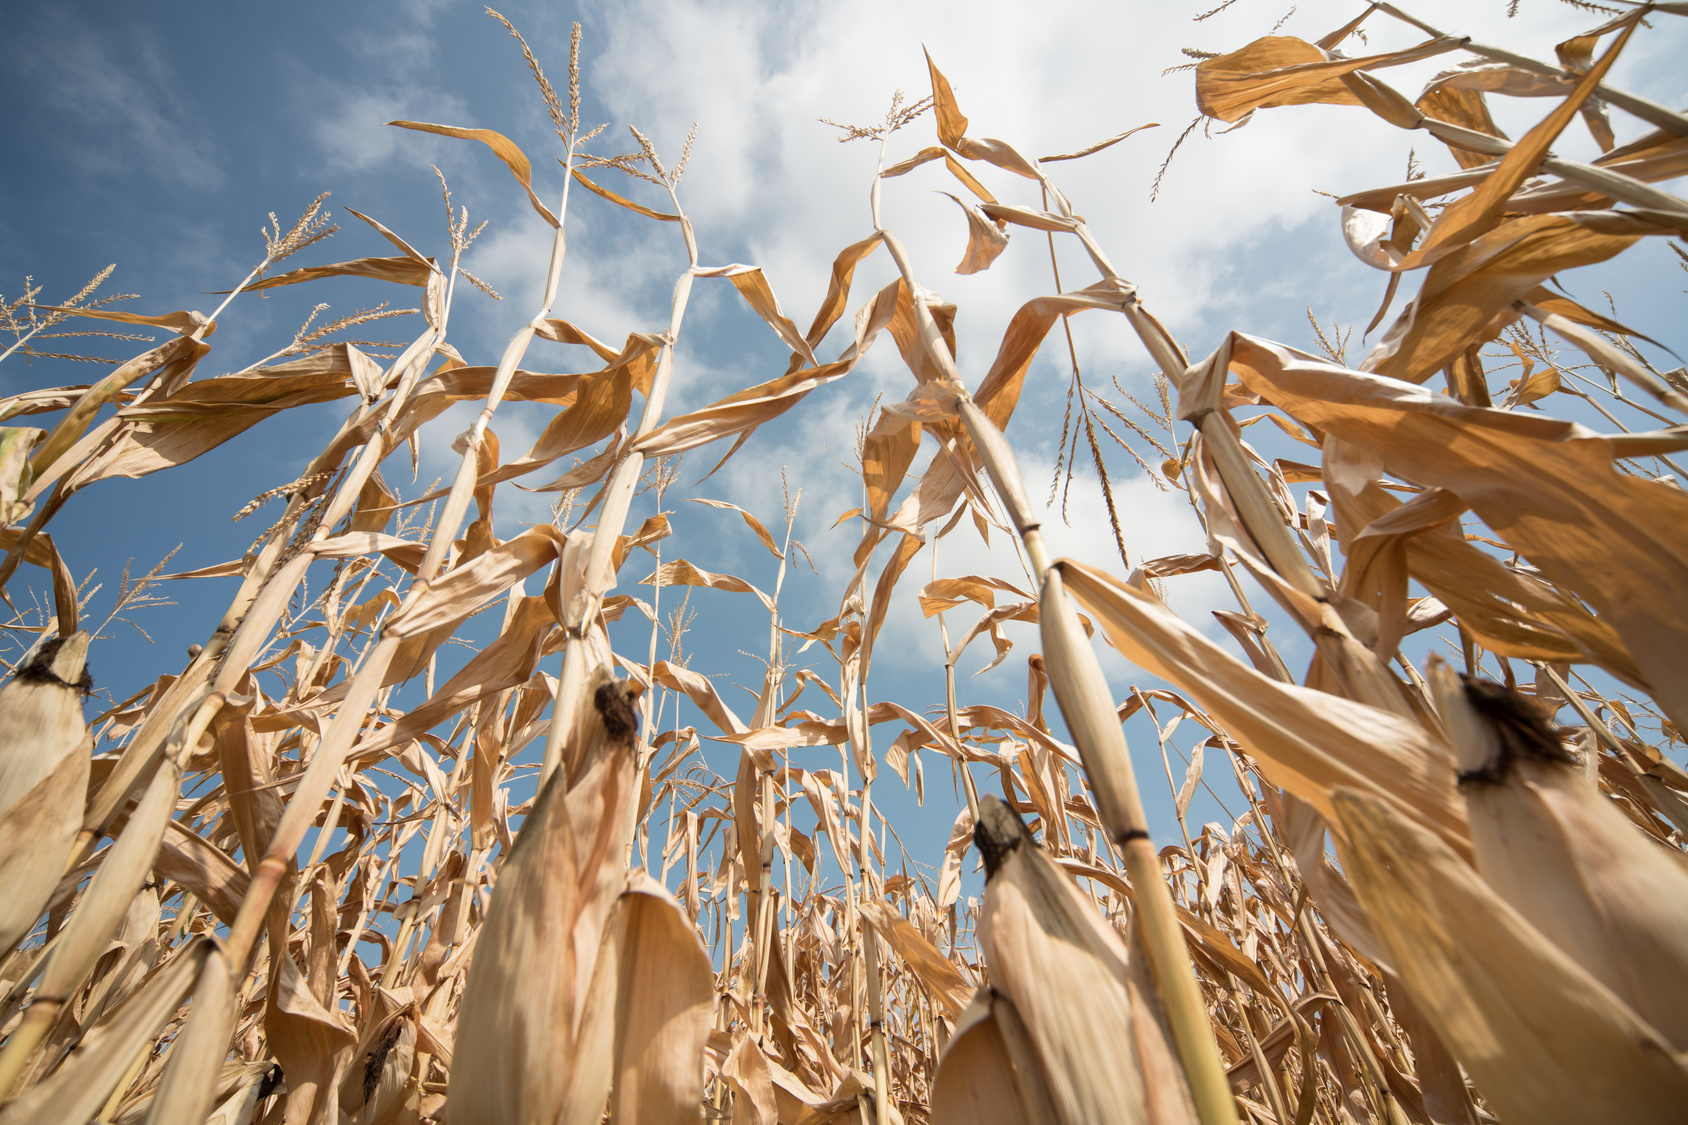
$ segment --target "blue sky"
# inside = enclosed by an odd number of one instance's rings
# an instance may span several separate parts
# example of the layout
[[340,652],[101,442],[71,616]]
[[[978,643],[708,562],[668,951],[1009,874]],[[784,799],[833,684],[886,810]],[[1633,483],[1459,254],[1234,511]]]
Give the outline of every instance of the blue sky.
[[[1309,348],[1308,305],[1324,323],[1368,321],[1384,281],[1349,255],[1325,196],[1401,179],[1411,150],[1432,174],[1453,167],[1442,146],[1348,108],[1264,110],[1245,130],[1186,141],[1151,205],[1154,172],[1195,111],[1181,47],[1229,51],[1273,29],[1290,5],[1244,0],[1200,24],[1167,4],[763,4],[656,0],[622,4],[511,3],[501,10],[525,33],[555,82],[564,82],[570,21],[585,24],[585,120],[610,124],[600,149],[625,151],[632,122],[672,155],[695,119],[699,142],[680,194],[697,225],[704,264],[761,264],[792,319],[807,325],[836,251],[870,232],[866,192],[876,154],[815,120],[874,121],[895,89],[927,93],[923,43],[949,77],[975,128],[1038,154],[1069,151],[1147,121],[1163,123],[1099,155],[1063,166],[1059,182],[1150,306],[1199,355],[1234,327]],[[128,2],[43,5],[11,15],[0,53],[6,168],[0,175],[0,293],[11,299],[28,273],[57,301],[113,261],[109,290],[140,293],[133,310],[209,309],[263,254],[257,229],[273,209],[285,224],[323,190],[342,232],[296,261],[306,265],[390,252],[345,206],[377,217],[430,255],[446,253],[436,163],[473,219],[491,224],[465,261],[506,299],[460,290],[450,338],[471,363],[495,363],[506,338],[536,307],[550,235],[503,168],[479,145],[383,127],[395,117],[499,129],[525,147],[546,200],[562,189],[547,119],[513,40],[474,3],[290,4],[284,6]],[[228,519],[258,493],[291,482],[345,412],[344,402],[291,411],[182,469],[137,481],[106,481],[75,498],[51,529],[78,576],[97,566],[108,596],[127,557],[142,571],[181,542],[172,571],[238,558],[265,523]],[[859,500],[859,485],[841,465],[876,395],[901,398],[909,378],[887,340],[848,378],[812,396],[694,493],[738,503],[777,524],[781,466],[804,492],[796,530],[818,567],[787,579],[787,624],[803,629],[834,615],[858,532],[831,524]],[[1047,243],[1023,230],[989,272],[955,276],[966,233],[937,164],[885,185],[887,224],[907,241],[925,283],[958,304],[959,366],[976,381],[1014,308],[1051,288]],[[676,233],[575,192],[569,211],[570,256],[557,313],[610,340],[665,324],[669,289],[685,261]],[[678,349],[671,413],[695,407],[783,370],[785,350],[722,282],[700,283]],[[167,589],[180,604],[139,614],[155,645],[119,625],[92,657],[95,676],[119,699],[180,664],[225,608],[233,582],[207,579]],[[281,347],[317,300],[340,314],[381,301],[414,304],[411,290],[338,279],[238,300],[224,316],[201,376],[235,370]],[[1590,305],[1610,288],[1623,318],[1685,354],[1683,275],[1657,239],[1608,266],[1564,279]],[[880,647],[869,695],[920,707],[942,701],[941,647],[912,597],[931,565],[924,553],[911,569]],[[1413,5],[1435,25],[1551,59],[1553,43],[1597,21],[1561,3],[1530,0],[1508,21],[1503,1]],[[743,684],[757,684],[767,624],[742,595],[699,592],[694,664]],[[1133,559],[1203,549],[1182,496],[1162,492],[1121,455],[1113,458]],[[727,514],[679,503],[666,555],[771,585],[773,559]],[[1049,346],[1036,363],[1010,434],[1034,495],[1047,491],[1066,384],[1064,352]],[[1093,314],[1072,321],[1080,361],[1093,382],[1147,394],[1149,365],[1122,322]],[[1688,77],[1663,61],[1688,23],[1664,21],[1619,63],[1611,82],[1676,107],[1688,98]],[[1055,549],[1118,569],[1093,479],[1081,473]],[[449,445],[468,417],[453,411],[426,429],[417,481],[389,461],[389,478],[407,500],[456,466]],[[962,684],[963,701],[1020,707],[1036,632],[1026,629],[1002,668]],[[939,545],[938,573],[1018,572],[1001,543],[988,550],[964,530]],[[0,393],[91,380],[98,367],[12,358],[0,370]],[[1172,605],[1198,624],[1230,600],[1212,574],[1174,579]],[[1314,39],[1359,11],[1358,4],[1299,3],[1280,31]],[[934,863],[952,813],[941,763],[929,761],[925,852]],[[504,407],[494,422],[507,460],[525,449],[546,421],[538,408]],[[498,534],[549,518],[549,499],[500,486]],[[1174,833],[1152,740],[1135,726],[1133,742],[1162,834]],[[523,366],[535,371],[582,370],[580,350],[536,343]],[[1547,106],[1497,100],[1497,118],[1515,136]],[[934,142],[928,118],[893,139],[891,161]],[[892,276],[883,254],[862,267],[852,307]],[[1390,80],[1411,96],[1442,60],[1397,69]],[[373,326],[375,339],[407,340],[420,329],[414,317]],[[1060,258],[1069,289],[1092,279],[1070,246]],[[1375,44],[1404,46],[1415,40],[1374,15]],[[1597,151],[1578,125],[1558,148],[1575,159]],[[1110,654],[1117,694],[1146,679]],[[700,450],[683,468],[689,486],[723,451]],[[1006,176],[980,174],[1005,197],[1032,204]],[[990,646],[980,641],[961,670],[982,667]],[[1283,634],[1278,641],[1304,664],[1306,646]],[[1615,114],[1620,144],[1641,127]],[[881,792],[899,826],[904,798]]]

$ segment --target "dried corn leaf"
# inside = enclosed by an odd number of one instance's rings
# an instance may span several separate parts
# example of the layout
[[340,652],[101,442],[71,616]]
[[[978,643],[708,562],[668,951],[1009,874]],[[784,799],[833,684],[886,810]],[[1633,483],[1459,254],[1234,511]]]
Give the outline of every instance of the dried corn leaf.
[[1671,720],[1688,722],[1688,651],[1680,642],[1688,625],[1646,591],[1673,589],[1688,578],[1688,494],[1619,472],[1612,467],[1613,442],[1574,423],[1471,407],[1407,384],[1352,372],[1259,339],[1233,334],[1231,364],[1246,386],[1299,420],[1361,448],[1401,478],[1455,492],[1507,543],[1524,554],[1548,579],[1584,598],[1602,621],[1616,630]]
[[331,277],[359,277],[427,288],[434,277],[438,276],[437,268],[429,264],[419,263],[408,256],[391,257],[368,257],[316,267],[306,267],[270,277],[247,286],[247,290],[262,290]]
[[948,192],[942,192],[960,206],[967,220],[969,233],[967,247],[962,260],[955,272],[959,274],[972,274],[986,270],[1007,247],[1009,239],[1008,233],[977,207]]
[[69,999],[94,968],[142,890],[177,797],[180,773],[172,763],[162,764],[91,880],[51,948],[33,1003],[47,1007],[42,1001],[51,1001],[53,1007]]
[[384,635],[401,638],[417,636],[471,612],[558,557],[567,537],[553,525],[540,525],[496,546],[432,583],[420,597],[388,620]]
[[[115,419],[125,428],[121,438],[75,467],[70,479],[77,488],[111,477],[138,477],[186,463],[286,409],[357,395],[347,346],[341,344],[271,367],[192,382],[161,396],[120,410]],[[65,460],[80,460],[83,442],[68,453]],[[54,475],[36,480],[37,489]]]
[[895,310],[897,282],[885,288],[857,312],[855,339],[836,362],[798,369],[736,393],[701,410],[673,418],[633,443],[636,450],[651,457],[673,454],[728,436],[745,434],[788,411],[812,391],[849,373],[879,333],[888,325]]
[[740,1039],[720,1071],[733,1090],[733,1125],[779,1125],[780,1113],[769,1061],[750,1036]]
[[[991,138],[976,138],[964,136],[969,121],[960,111],[950,84],[937,68],[928,51],[926,55],[932,85],[937,131],[942,143],[967,159],[981,159],[1029,179],[1040,180],[1040,175],[1031,161],[1005,142]],[[988,199],[988,193],[980,193],[982,197]]]
[[[572,177],[594,194],[611,202],[643,216],[661,221],[677,222],[682,219],[680,215],[656,211],[628,199],[609,189],[605,188],[586,177],[579,169],[571,169]],[[558,225],[553,221],[552,226]]]
[[203,961],[193,986],[194,1006],[186,1023],[173,1045],[166,1069],[149,1107],[146,1125],[168,1125],[173,1122],[201,1120],[210,1107],[219,1071],[225,1073],[226,1046],[231,1030],[231,967],[220,945],[207,940],[203,943]]
[[7,426],[0,430],[0,524],[10,524],[27,510],[18,500],[30,482],[29,453],[48,431],[25,426]]
[[[1507,137],[1494,121],[1481,89],[1454,85],[1443,77],[1450,72],[1445,72],[1431,82],[1415,101],[1415,105],[1425,116],[1446,122],[1505,141]],[[1470,169],[1483,165],[1493,158],[1445,140],[1450,153],[1461,168]]]
[[719,697],[708,678],[696,672],[667,661],[658,661],[650,673],[654,682],[683,692],[722,730],[730,734],[739,734],[749,730],[745,725]]
[[210,329],[202,334],[207,337],[215,333],[215,323],[208,320],[200,313],[192,311],[175,311],[167,314],[153,315],[142,314],[113,309],[82,308],[44,305],[31,305],[35,311],[139,326],[167,328],[181,335],[189,335],[204,327]]
[[959,1018],[967,1005],[973,990],[953,964],[916,929],[913,924],[886,902],[862,901],[857,907],[859,914],[904,960],[934,998],[952,1018]]
[[1017,403],[1025,375],[1045,336],[1062,316],[1090,309],[1122,310],[1136,295],[1127,283],[1107,278],[1088,287],[1065,294],[1037,298],[1021,306],[1010,321],[991,366],[972,398],[1000,429],[1005,429]]
[[776,333],[793,350],[794,356],[810,367],[818,366],[819,362],[806,339],[799,334],[794,323],[785,315],[760,266],[734,265],[694,270],[694,277],[727,277],[747,303]]
[[765,526],[749,512],[737,506],[723,501],[693,497],[690,501],[718,509],[736,511],[740,514],[746,525],[770,551],[777,558],[783,559],[784,556]]
[[[828,289],[804,338],[811,348],[817,348],[846,309],[856,267],[882,243],[882,237],[878,232],[846,247],[836,255],[831,267]],[[795,356],[791,362],[793,371],[801,363]]]
[[1367,599],[1369,561],[1393,551],[1403,552],[1408,573],[1447,606],[1478,643],[1501,655],[1534,660],[1595,662],[1630,684],[1646,689],[1646,680],[1612,627],[1539,579],[1506,566],[1465,539],[1457,522],[1427,520],[1422,510],[1410,516],[1379,482],[1382,464],[1338,438],[1326,438],[1324,473],[1340,528],[1349,529],[1344,545],[1350,556],[1340,586],[1344,593]]
[[979,575],[965,575],[934,580],[919,591],[918,597],[924,614],[929,617],[959,605],[965,600],[971,600],[988,609],[994,609],[996,605],[993,591],[1001,591],[1013,594],[1022,599],[1030,599],[1030,595],[1019,587],[1003,579]]
[[1512,316],[1507,315],[1514,302],[1534,292],[1544,280],[1564,270],[1610,259],[1646,235],[1671,233],[1670,228],[1611,211],[1527,216],[1504,224],[1439,259],[1427,273],[1419,294],[1366,359],[1362,369],[1420,384],[1474,345],[1496,338]]
[[154,873],[160,878],[179,883],[206,905],[222,923],[232,924],[249,884],[248,874],[226,853],[209,843],[177,819],[166,823],[166,830],[153,864]]
[[875,521],[883,520],[891,500],[900,486],[919,449],[922,433],[922,422],[881,410],[880,418],[864,440],[861,461],[863,483],[868,495],[869,510]]
[[[526,683],[534,672],[545,639],[557,625],[553,608],[542,596],[517,599],[505,629],[479,652],[430,697],[391,726],[366,736],[354,750],[361,761],[373,761],[425,733],[439,723],[489,695]],[[317,706],[317,699],[307,706]]]
[[1390,713],[1334,695],[1270,679],[1232,657],[1149,596],[1099,571],[1065,560],[1058,563],[1067,591],[1100,622],[1113,647],[1145,670],[1177,684],[1245,748],[1272,782],[1304,799],[1331,820],[1334,814],[1329,795],[1339,786],[1362,790],[1392,804],[1463,851],[1466,833],[1464,813],[1454,788],[1452,750],[1421,726]]
[[573,399],[547,426],[528,453],[507,465],[482,474],[478,482],[482,488],[525,474],[602,440],[618,430],[628,418],[634,389],[647,389],[656,364],[655,350],[645,340],[630,344],[628,351],[600,372],[579,376]]
[[1039,162],[1053,162],[1077,159],[1104,150],[1138,132],[1151,128],[1159,127],[1159,123],[1146,123],[1123,132],[1070,153],[1040,157]]
[[756,596],[771,614],[776,610],[773,600],[759,589],[742,579],[735,576],[700,570],[688,561],[682,559],[662,564],[655,572],[641,580],[639,584],[659,586],[691,586],[737,592],[750,593]]
[[51,1076],[0,1107],[0,1125],[64,1125],[67,1121],[85,1122],[95,1117],[125,1074],[138,1052],[148,1050],[154,1039],[192,991],[204,965],[213,960],[223,963],[212,939],[202,937],[171,959],[167,966],[122,1005],[105,1029],[100,1050],[79,1051]]
[[880,171],[879,175],[881,179],[901,176],[924,164],[934,160],[947,157],[945,150],[939,146],[928,146],[913,156]]
[[380,222],[348,206],[346,211],[373,228],[408,257],[419,264],[430,265],[429,259],[418,251],[406,240]]
[[[319,997],[288,953],[274,958],[266,999],[265,1031],[268,1042],[288,1079],[287,1125],[330,1125],[338,1121],[338,1086],[352,1058],[357,1039],[332,997]],[[313,958],[324,951],[312,949]]]
[[1017,206],[991,203],[981,209],[982,213],[1000,223],[1011,223],[1053,233],[1074,232],[1083,220],[1079,218],[1070,218],[1048,212]]
[[602,452],[579,464],[544,485],[530,486],[519,484],[515,487],[534,492],[564,492],[588,486],[604,479],[619,458],[625,438],[625,428],[619,428]]
[[1362,102],[1341,79],[1357,71],[1408,63],[1461,47],[1459,39],[1441,36],[1404,51],[1351,58],[1334,58],[1317,46],[1295,37],[1267,36],[1231,53],[1200,62],[1196,68],[1196,100],[1203,115],[1234,123],[1256,109],[1318,103],[1361,106]]
[[1417,251],[1409,259],[1411,266],[1429,264],[1493,228],[1509,197],[1535,172],[1551,146],[1595,90],[1627,44],[1640,18],[1639,13],[1629,18],[1621,34],[1598,62],[1585,71],[1566,99],[1516,143],[1471,194],[1456,201],[1442,212]]
[[493,130],[465,128],[413,121],[399,120],[386,123],[393,126],[462,139],[475,140],[486,144],[506,165],[527,194],[533,208],[553,229],[559,226],[558,218],[538,199],[531,185],[531,164],[520,148],[508,138]]

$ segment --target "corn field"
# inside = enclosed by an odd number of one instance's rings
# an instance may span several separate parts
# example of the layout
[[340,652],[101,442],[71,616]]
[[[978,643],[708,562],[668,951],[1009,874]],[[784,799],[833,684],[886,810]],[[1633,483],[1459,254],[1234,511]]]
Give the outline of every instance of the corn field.
[[[1688,116],[1605,83],[1637,39],[1681,43],[1688,3],[1623,4],[1542,62],[1374,3],[1316,42],[1275,34],[1193,64],[1196,129],[1321,103],[1448,150],[1461,171],[1383,185],[1336,200],[1358,283],[1377,288],[1376,346],[1350,365],[1345,335],[1314,325],[1319,354],[1245,333],[1181,342],[1092,232],[1060,171],[1137,133],[1048,157],[967,117],[931,43],[930,92],[840,136],[877,153],[859,240],[840,249],[807,329],[788,315],[763,269],[702,260],[681,183],[694,143],[666,156],[635,127],[626,154],[582,121],[579,25],[562,89],[503,15],[556,132],[554,151],[530,154],[494,130],[402,119],[394,128],[460,139],[505,168],[554,235],[540,304],[491,366],[461,355],[448,333],[477,229],[453,205],[449,255],[428,256],[370,215],[347,213],[387,254],[329,263],[324,197],[290,226],[271,215],[260,261],[210,312],[132,313],[90,286],[58,306],[31,287],[0,300],[9,369],[79,333],[155,343],[90,384],[32,389],[0,400],[0,576],[22,645],[0,692],[0,1124],[531,1125],[729,1120],[738,1125],[918,1122],[1392,1124],[1688,1121],[1688,775],[1678,764],[1688,712],[1688,452],[1688,373],[1654,367],[1643,332],[1565,295],[1557,276],[1688,231],[1688,201],[1655,185],[1688,174]],[[101,650],[76,570],[51,535],[103,481],[176,471],[280,412],[332,401],[345,410],[306,469],[241,512],[269,525],[239,560],[123,581],[119,608],[159,602],[166,584],[231,579],[227,611],[181,665],[160,654],[143,690],[91,715]],[[1186,498],[1208,539],[1205,554],[1053,559],[1016,457],[1015,410],[1039,349],[1072,347],[1067,319],[1085,311],[1142,345],[1159,396],[1105,396],[1072,372],[1058,474],[1094,465],[1116,539],[1132,512],[1114,494],[1103,451]],[[680,479],[679,456],[754,457],[759,427],[786,425],[888,334],[907,369],[907,397],[879,403],[855,440],[854,574],[818,625],[782,609],[801,480],[780,513],[748,512]],[[942,183],[968,241],[958,273],[985,272],[1016,236],[1079,247],[1090,267],[1015,311],[989,364],[957,362],[954,307],[929,289],[950,265],[916,260],[881,215],[882,194]],[[604,340],[559,300],[569,222],[583,208],[625,209],[686,248],[667,323]],[[303,329],[259,364],[212,377],[213,331],[266,291],[337,276],[412,286],[417,333],[384,358],[348,331],[402,314],[386,308]],[[948,533],[1011,542],[1020,570],[931,578],[917,600],[945,652],[945,696],[918,710],[870,692],[869,671],[897,587]],[[779,340],[787,367],[689,414],[667,409],[694,287],[725,283]],[[726,591],[767,634],[763,679],[741,718],[683,646],[689,592]],[[692,564],[663,505],[698,501],[767,555],[763,585]],[[941,853],[915,857],[875,798],[893,784],[924,792],[947,774],[962,800]],[[389,485],[426,424],[459,403],[476,410],[449,481],[410,497]],[[956,663],[979,640],[1026,667],[1026,704],[962,703]],[[495,536],[494,491],[514,483],[558,497],[553,522]],[[1207,571],[1235,597],[1213,626],[1174,613],[1167,588]],[[495,416],[512,402],[548,411],[531,449],[500,451]],[[1230,825],[1192,823],[1190,803],[1209,780],[1242,801]],[[1153,839],[1144,800],[1163,763],[1180,835]],[[1546,114],[1515,140],[1495,125],[1491,99],[1528,99]],[[1416,97],[1391,86],[1389,68],[1436,57],[1446,66]],[[535,341],[596,355],[586,371],[551,375]],[[1583,164],[1552,153],[1566,129],[1586,129],[1604,154]],[[852,291],[858,265],[878,253],[898,275],[877,293]],[[1103,645],[1165,688],[1109,683]],[[1200,733],[1181,782],[1164,754],[1178,726]],[[1269,629],[1304,632],[1311,664],[1292,670]],[[1040,652],[1012,654],[1008,622],[1035,623]]]

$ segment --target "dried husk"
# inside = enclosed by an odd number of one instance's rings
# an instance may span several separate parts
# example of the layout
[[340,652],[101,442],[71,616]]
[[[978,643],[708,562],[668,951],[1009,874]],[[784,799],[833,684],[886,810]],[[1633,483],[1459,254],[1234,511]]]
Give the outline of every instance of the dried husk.
[[1459,754],[1477,869],[1490,886],[1544,935],[1650,1023],[1679,1051],[1688,1049],[1688,870],[1681,858],[1650,840],[1592,784],[1533,702],[1499,684],[1460,682],[1445,664],[1431,668],[1429,678]]
[[91,744],[82,712],[83,695],[89,685],[86,664],[89,634],[80,631],[68,637],[52,637],[28,655],[0,692],[0,954],[8,951],[32,929],[62,873],[81,822],[90,768]]
[[[1043,1077],[1040,1063],[1029,1049],[1023,1025],[1008,998],[987,988],[980,991],[960,1018],[956,1031],[941,1058],[933,1088],[933,1125],[1054,1125],[1059,1120]],[[1010,1033],[1004,1034],[1004,1023],[1013,1024]]]
[[[603,1109],[612,1079],[608,1021],[601,1018],[614,989],[614,975],[596,973],[606,920],[616,904],[637,795],[629,745],[637,721],[620,688],[606,682],[595,692],[597,704],[579,707],[581,746],[569,748],[588,764],[571,790],[566,771],[558,770],[549,778],[502,868],[471,962],[459,1013],[448,1100],[457,1125],[553,1122],[567,1109],[596,1119]],[[584,1027],[585,1016],[595,1010],[600,1014],[594,1029]]]
[[710,1029],[715,994],[712,966],[680,902],[642,871],[634,871],[608,928],[601,959],[615,971],[614,1054],[610,1113],[612,1120],[660,1123],[694,1121],[703,1092],[703,1049]]
[[1010,999],[1025,1024],[1059,1121],[1071,1125],[1083,1122],[1146,1122],[1145,1091],[1135,1047],[1125,948],[1118,935],[1101,920],[1093,905],[1035,843],[1015,813],[995,797],[983,797],[976,838],[987,865],[987,891],[978,936],[995,987]]
[[[357,1037],[338,1006],[334,988],[334,914],[329,901],[332,891],[325,872],[320,870],[312,883],[310,940],[303,972],[288,950],[273,956],[266,995],[265,1028],[270,1046],[287,1077],[286,1125],[333,1125],[339,1118],[338,1093],[341,1080],[352,1059]],[[285,950],[285,930],[271,926],[272,947]]]
[[371,1020],[365,1027],[351,1066],[342,1080],[338,1097],[340,1109],[352,1125],[379,1125],[397,1119],[405,1110],[415,1091],[410,1080],[415,1061],[418,1037],[417,1012],[413,1003],[399,1003],[394,994],[381,990],[375,1003],[388,1010],[384,1017]]
[[1677,1122],[1688,1099],[1688,1068],[1659,1033],[1498,896],[1479,875],[1436,838],[1376,798],[1341,789],[1332,797],[1346,838],[1337,846],[1343,865],[1414,1002],[1502,1120],[1559,1123],[1600,1121]]
[[251,1125],[255,1118],[258,1104],[264,1096],[273,1076],[279,1074],[276,1065],[268,1060],[241,1065],[235,1072],[233,1084],[226,1091],[221,1088],[228,1080],[227,1070],[216,1094],[216,1107],[204,1120],[204,1125]]
[[[78,902],[47,955],[38,986],[23,1022],[0,1053],[0,1092],[8,1088],[30,1052],[93,969],[138,897],[176,801],[180,774],[172,762],[162,765]],[[156,924],[156,896],[153,896],[153,912],[147,928]]]

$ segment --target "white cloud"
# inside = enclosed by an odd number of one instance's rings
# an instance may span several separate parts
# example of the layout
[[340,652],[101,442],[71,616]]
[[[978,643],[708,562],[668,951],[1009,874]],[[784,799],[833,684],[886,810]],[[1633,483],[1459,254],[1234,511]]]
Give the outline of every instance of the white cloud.
[[[1228,51],[1266,33],[1281,13],[1245,2],[1200,25],[1176,9],[1050,3],[1033,16],[1007,0],[917,6],[880,0],[796,9],[747,2],[644,1],[597,8],[585,21],[588,110],[617,122],[595,150],[627,148],[626,122],[637,123],[672,161],[694,119],[700,135],[680,196],[696,226],[703,263],[755,262],[800,327],[825,289],[833,255],[871,230],[867,194],[876,154],[869,143],[842,144],[817,118],[872,122],[899,86],[916,99],[929,89],[922,43],[947,74],[976,135],[1004,137],[1031,155],[1071,150],[1149,120],[1163,123],[1089,159],[1050,166],[1114,264],[1139,286],[1147,305],[1199,354],[1234,327],[1308,343],[1302,308],[1347,322],[1369,318],[1384,286],[1348,255],[1327,193],[1401,179],[1410,149],[1435,171],[1452,161],[1427,135],[1400,133],[1357,109],[1318,106],[1266,111],[1245,128],[1208,137],[1199,127],[1182,145],[1153,204],[1148,192],[1163,158],[1195,114],[1189,73],[1160,76],[1186,46]],[[900,398],[910,381],[887,337],[849,378],[824,388],[757,436],[700,492],[741,504],[775,527],[783,498],[780,467],[805,494],[797,528],[822,574],[791,576],[788,621],[804,628],[836,612],[861,524],[830,527],[840,511],[860,504],[860,480],[841,465],[876,393]],[[958,355],[964,378],[978,383],[1015,308],[1054,287],[1046,238],[1022,228],[989,272],[958,277],[966,226],[940,190],[962,191],[936,162],[884,185],[884,221],[906,242],[920,279],[958,305]],[[665,327],[671,285],[684,263],[675,227],[638,222],[577,193],[569,214],[570,254],[554,311],[609,339]],[[679,340],[670,416],[777,374],[786,354],[723,282],[699,282]],[[449,151],[456,143],[380,129],[374,122],[400,116],[489,125],[518,137],[523,123],[473,119],[469,103],[418,85],[396,68],[344,89],[317,137],[341,166],[368,171],[397,156]],[[497,225],[470,254],[469,265],[506,293],[505,305],[475,315],[483,344],[529,316],[538,299],[550,234],[524,207],[499,204]],[[1201,530],[1180,493],[1164,493],[1112,449],[1118,503],[1132,560],[1205,549]],[[1058,335],[1033,367],[1010,435],[1035,500],[1046,498],[1068,361]],[[1544,58],[1588,16],[1557,4],[1510,24],[1500,12],[1436,0],[1416,6],[1426,20]],[[1071,321],[1076,355],[1092,386],[1145,393],[1149,363],[1124,319],[1093,312]],[[924,553],[903,579],[878,649],[878,684],[890,692],[903,670],[931,669],[938,635],[914,602],[932,567]],[[683,533],[665,553],[757,580],[768,559],[734,521],[678,508]],[[1087,465],[1073,485],[1067,524],[1054,512],[1044,524],[1054,552],[1120,570],[1103,503]],[[967,526],[937,545],[940,573],[1020,573],[1011,545],[999,532],[987,548]],[[1207,610],[1231,607],[1228,586],[1211,572],[1169,580],[1172,607],[1203,631],[1217,632]],[[507,10],[560,82],[568,30],[548,9]],[[1024,690],[1023,656],[1038,647],[1034,627],[1012,626],[1016,655],[965,689],[1014,697]],[[542,427],[547,410],[510,406],[496,420],[506,460],[519,454]],[[1638,53],[1618,81],[1670,102],[1682,80]],[[454,472],[457,456],[443,451],[469,419],[457,411],[433,424],[422,476]],[[1302,4],[1282,32],[1314,38],[1353,15],[1347,4]],[[501,533],[547,515],[551,498],[500,488]],[[981,165],[975,172],[1004,199],[1038,205],[1036,185]],[[851,308],[895,276],[883,250],[858,268]],[[1095,278],[1090,262],[1071,240],[1058,244],[1062,281],[1069,290]],[[895,161],[934,141],[929,116],[893,138],[887,158]],[[1368,50],[1410,45],[1419,35],[1374,14]],[[582,356],[536,343],[523,366],[568,371]],[[1448,60],[1435,58],[1386,75],[1409,96]],[[694,453],[682,478],[688,485],[714,464],[726,444]],[[1540,114],[1537,102],[1498,114],[1514,132]],[[1567,156],[1586,156],[1587,141],[1575,132],[1560,143]],[[990,645],[979,640],[963,672],[984,664]],[[822,352],[835,353],[851,322],[848,313]],[[1139,675],[1109,651],[1110,676]],[[425,45],[400,51],[413,64],[431,58]],[[605,181],[652,203],[650,188]],[[955,610],[952,636],[972,620]]]
[[[920,44],[943,66],[976,133],[1007,138],[1031,154],[1065,151],[1149,120],[1165,123],[1100,155],[1059,167],[1056,176],[1122,271],[1142,284],[1152,308],[1180,329],[1225,306],[1215,295],[1263,280],[1233,277],[1226,259],[1272,232],[1320,219],[1334,231],[1335,209],[1311,189],[1337,190],[1399,177],[1415,140],[1421,159],[1438,146],[1423,136],[1410,138],[1355,109],[1319,107],[1264,112],[1248,128],[1208,140],[1198,131],[1177,155],[1156,205],[1146,199],[1155,168],[1194,112],[1188,74],[1159,77],[1184,44],[1231,49],[1266,31],[1277,15],[1243,4],[1200,26],[1173,8],[1053,4],[1029,19],[1021,5],[858,3],[792,12],[760,5],[651,0],[605,11],[606,36],[588,42],[588,81],[613,112],[640,125],[671,152],[692,119],[702,122],[697,156],[683,193],[706,248],[743,243],[786,295],[820,292],[830,255],[868,230],[867,185],[874,156],[868,144],[841,145],[817,119],[876,120],[894,87],[918,97],[929,88]],[[991,272],[972,278],[945,276],[961,255],[964,228],[951,203],[932,191],[956,185],[935,163],[885,187],[887,223],[907,241],[925,281],[960,301],[978,326],[997,322],[1020,298],[1050,288],[1043,237],[1019,230],[1010,251]],[[1419,5],[1428,19],[1550,55],[1553,39],[1583,28],[1587,14],[1563,9],[1534,12],[1529,22],[1450,3]],[[1317,35],[1352,16],[1346,5],[1302,5],[1284,32]],[[1008,197],[1035,202],[1036,191],[993,168],[978,174]],[[928,118],[892,140],[893,160],[932,140]],[[1419,35],[1374,15],[1372,43],[1412,43]],[[1437,59],[1392,72],[1409,93],[1445,60]],[[1074,255],[1068,284],[1083,284],[1087,271]]]

